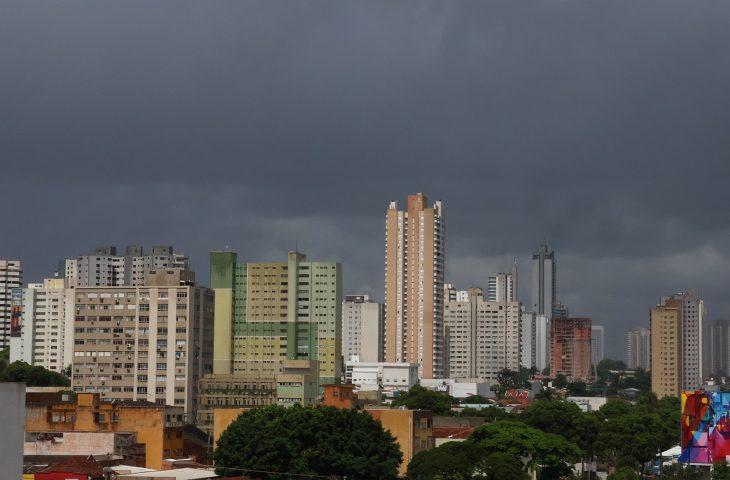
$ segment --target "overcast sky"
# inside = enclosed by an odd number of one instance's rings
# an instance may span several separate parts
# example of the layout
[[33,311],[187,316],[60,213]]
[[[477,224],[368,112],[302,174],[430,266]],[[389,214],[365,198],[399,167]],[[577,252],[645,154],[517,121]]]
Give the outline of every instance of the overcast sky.
[[444,202],[447,219],[447,280],[459,287],[485,285],[487,276],[510,266],[512,257],[519,257],[524,298],[529,299],[530,253],[544,240],[557,251],[559,298],[575,313],[607,327],[607,353],[623,359],[626,328],[648,324],[648,310],[663,293],[698,288],[713,319],[730,315],[730,223],[730,1],[714,1],[398,1],[17,1],[1,0],[0,5],[0,186],[3,207],[0,257],[24,260],[26,281],[37,281],[54,270],[57,259],[89,252],[96,244],[171,244],[189,255],[200,279],[207,283],[208,251],[229,246],[250,261],[279,260],[296,245],[314,259],[337,259],[344,265],[346,291],[383,297],[384,215],[388,202],[419,191]]

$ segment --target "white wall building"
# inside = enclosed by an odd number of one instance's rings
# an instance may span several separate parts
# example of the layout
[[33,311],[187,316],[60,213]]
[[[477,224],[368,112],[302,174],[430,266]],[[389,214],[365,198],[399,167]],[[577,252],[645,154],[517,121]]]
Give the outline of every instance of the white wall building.
[[651,365],[651,331],[647,328],[636,328],[627,332],[627,360],[626,364],[629,369],[634,369],[641,368],[645,370],[649,370]]
[[10,344],[12,308],[11,306],[13,289],[18,288],[22,286],[22,264],[20,261],[0,259],[0,349],[6,349]]
[[23,361],[29,364],[41,366],[47,369],[61,373],[72,363],[73,355],[74,311],[74,289],[64,288],[64,279],[45,279],[42,284],[29,284],[27,288],[14,289],[13,305],[19,313],[18,319],[20,328],[19,336],[12,336],[10,340],[10,362]]
[[368,295],[346,295],[342,305],[342,351],[345,362],[358,360],[364,362],[382,362],[384,358],[384,310],[382,304],[371,300]]
[[470,288],[467,301],[454,301],[446,303],[444,311],[445,337],[448,370],[446,377],[457,379],[475,379],[489,381],[495,381],[499,371],[506,368],[513,370],[519,369],[521,358],[520,346],[521,310],[519,302],[484,302],[482,289]]
[[550,349],[549,345],[550,325],[550,321],[546,315],[535,315],[535,332],[534,336],[535,340],[534,346],[535,350],[535,366],[539,373],[549,366],[549,355]]
[[418,383],[418,364],[414,363],[372,362],[354,362],[347,362],[345,367],[346,377],[346,381],[353,384],[360,390],[364,391],[377,390],[381,388],[386,391],[407,390]]

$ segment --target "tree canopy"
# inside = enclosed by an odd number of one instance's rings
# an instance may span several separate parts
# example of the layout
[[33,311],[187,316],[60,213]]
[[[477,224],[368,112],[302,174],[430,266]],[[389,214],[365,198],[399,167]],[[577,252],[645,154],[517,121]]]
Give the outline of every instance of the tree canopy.
[[468,480],[474,478],[475,471],[478,463],[486,457],[487,453],[485,449],[471,442],[448,442],[431,450],[421,451],[414,456],[408,466],[407,479],[412,480]]
[[528,467],[540,470],[540,478],[544,480],[556,479],[571,473],[571,464],[579,459],[583,453],[578,446],[559,435],[544,432],[518,421],[504,420],[479,427],[472,433],[470,440],[484,448],[489,453],[498,452],[508,454],[517,459],[524,460]]
[[[341,410],[331,407],[306,408],[297,405],[290,407],[270,406],[252,409],[242,413],[221,435],[212,456],[215,462],[217,475],[244,474],[248,471],[291,473],[310,475],[339,476],[361,479],[396,479],[402,455],[393,437],[382,428],[381,424],[366,413],[358,410]],[[266,480],[288,477],[269,473],[256,473],[254,477]]]
[[40,366],[33,366],[21,361],[17,361],[10,364],[0,372],[0,381],[5,382],[24,382],[28,386],[69,386],[70,382],[69,378],[59,373],[48,370]]
[[449,414],[451,410],[452,405],[456,404],[456,400],[452,397],[442,392],[433,391],[425,388],[416,383],[411,389],[406,392],[401,392],[400,395],[393,400],[392,406],[404,406],[409,409],[415,409],[430,410],[437,414]]

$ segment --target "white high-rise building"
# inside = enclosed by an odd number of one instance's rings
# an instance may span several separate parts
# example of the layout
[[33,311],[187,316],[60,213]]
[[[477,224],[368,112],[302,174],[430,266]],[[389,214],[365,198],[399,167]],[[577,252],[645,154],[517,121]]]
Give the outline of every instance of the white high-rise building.
[[600,325],[591,325],[591,363],[594,365],[598,365],[599,362],[604,359],[604,327]]
[[368,295],[346,295],[342,305],[342,351],[345,362],[359,361],[364,362],[382,362],[384,357],[384,317],[382,304],[371,300]]
[[494,276],[490,276],[488,279],[486,301],[493,301],[508,302],[517,301],[517,265],[515,260],[511,273],[499,273]]
[[650,330],[647,328],[635,328],[627,332],[627,368],[632,369],[641,368],[645,370],[649,370],[651,365],[651,347]]
[[548,365],[549,349],[549,322],[545,315],[538,315],[531,311],[526,310],[523,305],[521,313],[520,347],[521,351],[521,366],[528,368],[534,367],[538,372],[542,372]]
[[43,283],[30,284],[25,288],[18,288],[13,291],[13,306],[20,329],[20,334],[10,338],[10,362],[21,361],[61,373],[72,363],[74,339],[74,289],[64,287],[64,280],[59,278],[45,279]]
[[471,287],[467,301],[454,301],[446,303],[444,317],[448,364],[447,377],[458,379],[476,379],[480,381],[495,381],[499,372],[504,369],[519,370],[521,358],[520,346],[521,310],[519,302],[486,302],[483,298],[483,290]]
[[0,259],[0,350],[9,347],[11,334],[20,334],[11,327],[12,319],[12,290],[22,286],[22,264],[20,261]]
[[553,308],[556,303],[556,292],[557,286],[555,252],[548,249],[547,245],[541,245],[539,249],[533,255],[532,296],[532,311],[539,315],[544,315],[550,320],[553,315]]
[[541,372],[549,366],[549,360],[550,348],[549,344],[550,328],[550,321],[546,315],[535,315],[535,332],[534,336],[535,340],[535,366],[539,373]]

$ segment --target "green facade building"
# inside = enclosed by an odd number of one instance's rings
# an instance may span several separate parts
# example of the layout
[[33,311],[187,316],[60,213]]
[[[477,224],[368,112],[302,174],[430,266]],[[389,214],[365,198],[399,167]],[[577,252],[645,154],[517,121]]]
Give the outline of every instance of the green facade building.
[[342,268],[338,262],[310,262],[300,252],[290,252],[286,262],[238,263],[235,252],[211,252],[211,286],[216,292],[215,317],[214,374],[243,374],[273,377],[281,373],[284,360],[318,360],[320,385],[339,381],[342,371],[341,348]]

